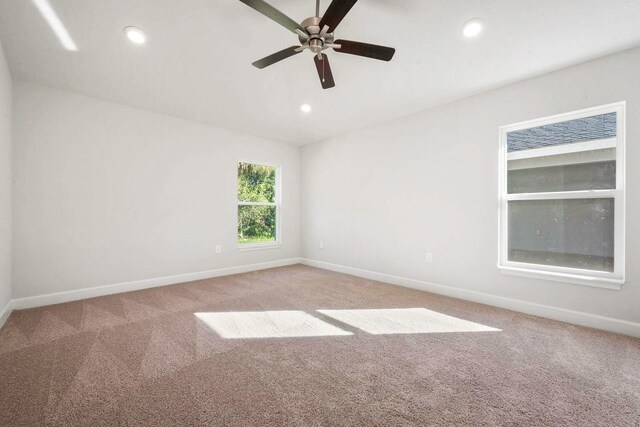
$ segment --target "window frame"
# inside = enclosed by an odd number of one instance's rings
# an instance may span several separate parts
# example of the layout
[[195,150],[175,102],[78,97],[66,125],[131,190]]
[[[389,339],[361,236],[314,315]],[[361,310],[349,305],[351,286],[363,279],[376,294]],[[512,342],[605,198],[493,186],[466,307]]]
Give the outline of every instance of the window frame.
[[[498,267],[503,273],[575,284],[616,290],[620,290],[625,281],[625,251],[626,173],[626,101],[614,103],[507,125],[499,127],[499,224]],[[612,198],[614,202],[614,271],[610,272],[518,262],[508,260],[508,205],[509,201],[530,200],[548,200],[593,199],[597,198]],[[616,188],[607,190],[590,190],[508,194],[508,160],[539,157],[545,155],[562,154],[616,147]],[[507,134],[510,132],[608,113],[616,112],[617,137],[612,138],[573,143],[530,150],[525,150],[508,153]],[[527,155],[526,151],[534,152]]]
[[[236,203],[236,219],[235,238],[238,251],[248,251],[279,248],[282,244],[281,210],[282,200],[282,168],[280,164],[246,159],[238,159],[235,165],[235,175],[236,189],[235,193]],[[276,221],[275,240],[271,242],[259,243],[253,243],[241,244],[238,240],[238,215],[240,206],[274,206],[276,209]],[[275,187],[275,200],[273,203],[267,202],[243,202],[238,199],[238,167],[240,163],[244,163],[275,168],[276,172]]]

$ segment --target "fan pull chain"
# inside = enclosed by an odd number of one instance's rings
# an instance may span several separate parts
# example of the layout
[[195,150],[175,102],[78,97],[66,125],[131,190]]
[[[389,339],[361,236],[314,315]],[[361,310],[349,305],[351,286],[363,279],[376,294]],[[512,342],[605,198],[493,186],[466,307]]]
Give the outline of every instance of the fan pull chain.
[[322,81],[324,84],[325,80],[325,64],[323,56],[322,58],[322,63],[323,71]]

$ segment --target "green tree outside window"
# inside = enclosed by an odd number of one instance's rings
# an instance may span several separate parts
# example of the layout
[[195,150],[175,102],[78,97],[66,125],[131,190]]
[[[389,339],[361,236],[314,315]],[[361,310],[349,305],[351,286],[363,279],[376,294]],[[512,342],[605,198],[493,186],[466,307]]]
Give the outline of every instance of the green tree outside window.
[[276,178],[277,168],[272,166],[239,162],[238,167],[238,244],[250,244],[274,242],[277,240],[277,209]]

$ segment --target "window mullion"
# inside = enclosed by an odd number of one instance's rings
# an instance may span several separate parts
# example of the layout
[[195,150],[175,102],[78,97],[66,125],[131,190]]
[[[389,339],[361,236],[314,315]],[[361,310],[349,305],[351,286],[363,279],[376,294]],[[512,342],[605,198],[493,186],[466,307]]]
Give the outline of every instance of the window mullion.
[[554,192],[536,193],[525,193],[509,194],[503,195],[503,200],[508,201],[533,200],[553,200],[576,199],[610,198],[616,198],[620,193],[620,191],[615,189],[608,190],[599,190],[577,191]]
[[243,206],[277,206],[277,204],[276,203],[266,202],[244,202],[238,201],[238,205]]

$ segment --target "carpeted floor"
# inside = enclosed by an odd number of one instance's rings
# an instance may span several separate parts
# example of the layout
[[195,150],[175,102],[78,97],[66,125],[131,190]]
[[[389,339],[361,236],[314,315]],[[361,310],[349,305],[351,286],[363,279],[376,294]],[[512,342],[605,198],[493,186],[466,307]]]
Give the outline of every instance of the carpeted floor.
[[293,266],[14,312],[0,331],[0,425],[93,425],[259,425],[322,426],[326,425],[549,426],[640,426],[640,340],[302,266]]

